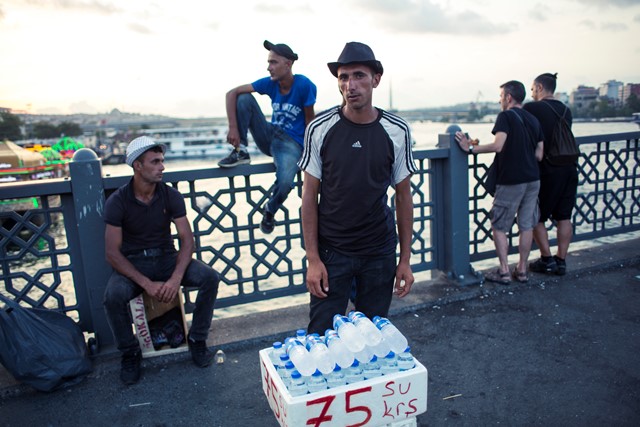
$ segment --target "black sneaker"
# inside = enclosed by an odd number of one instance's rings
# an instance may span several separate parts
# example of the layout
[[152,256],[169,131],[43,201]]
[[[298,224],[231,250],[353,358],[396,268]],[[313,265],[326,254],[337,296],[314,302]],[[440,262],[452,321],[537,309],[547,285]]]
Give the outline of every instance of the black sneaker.
[[140,350],[136,350],[125,353],[123,353],[121,361],[121,367],[120,378],[122,382],[126,385],[132,385],[138,382],[140,377],[141,371],[141,363],[142,355]]
[[214,356],[213,352],[209,350],[204,340],[200,341],[195,341],[190,338],[188,340],[188,344],[192,359],[195,365],[202,368],[209,366],[213,360]]
[[542,257],[534,262],[529,264],[529,269],[534,272],[551,274],[557,272],[558,266],[554,257]]
[[219,167],[228,168],[236,166],[242,164],[249,164],[251,161],[248,152],[240,150],[234,149],[227,157],[218,162]]
[[264,213],[263,218],[260,224],[260,228],[263,233],[268,234],[272,233],[275,225],[274,214],[271,213],[265,210]]
[[556,256],[554,256],[554,260],[557,266],[557,268],[555,272],[556,275],[560,275],[561,276],[566,274],[566,260],[560,258]]

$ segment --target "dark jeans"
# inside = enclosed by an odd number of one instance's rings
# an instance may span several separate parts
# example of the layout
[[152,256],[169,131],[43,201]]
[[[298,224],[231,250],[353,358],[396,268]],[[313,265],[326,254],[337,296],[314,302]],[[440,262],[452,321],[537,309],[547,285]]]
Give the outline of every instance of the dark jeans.
[[322,245],[319,249],[321,258],[328,272],[329,292],[327,298],[320,298],[310,295],[310,321],[308,327],[308,334],[317,333],[324,336],[325,330],[333,327],[332,322],[334,314],[345,314],[353,287],[355,284],[355,309],[361,312],[371,319],[376,315],[386,317],[390,306],[393,293],[396,267],[396,257],[395,253],[378,257],[357,257],[344,255]]
[[[107,317],[119,350],[125,352],[138,349],[139,345],[132,329],[132,320],[129,305],[130,300],[142,293],[144,289],[126,277],[114,271],[108,281],[104,297],[104,304]],[[198,341],[207,339],[220,280],[217,272],[199,260],[192,260],[186,271],[181,284],[185,287],[195,287],[199,289],[192,318],[192,322],[189,334],[192,339]],[[176,267],[177,252],[162,255],[149,257],[139,256],[128,257],[129,261],[143,274],[153,281],[167,281]]]
[[266,206],[266,210],[273,214],[277,212],[287,198],[293,187],[293,181],[299,169],[297,163],[301,156],[303,149],[295,140],[280,127],[268,122],[261,110],[254,96],[250,94],[241,94],[237,100],[237,112],[238,128],[242,145],[247,146],[247,132],[250,131],[257,146],[264,154],[273,157],[276,170],[276,178],[273,188],[273,192]]

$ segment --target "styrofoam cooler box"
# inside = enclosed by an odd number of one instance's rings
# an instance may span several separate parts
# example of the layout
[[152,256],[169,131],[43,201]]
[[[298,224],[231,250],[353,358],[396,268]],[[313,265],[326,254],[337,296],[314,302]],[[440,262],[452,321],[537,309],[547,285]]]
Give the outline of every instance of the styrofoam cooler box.
[[276,371],[269,357],[270,347],[259,351],[263,390],[276,419],[282,427],[314,426],[316,427],[343,426],[408,426],[415,425],[415,417],[427,411],[427,387],[428,373],[426,368],[418,361],[413,369],[326,390],[295,397],[291,396]]

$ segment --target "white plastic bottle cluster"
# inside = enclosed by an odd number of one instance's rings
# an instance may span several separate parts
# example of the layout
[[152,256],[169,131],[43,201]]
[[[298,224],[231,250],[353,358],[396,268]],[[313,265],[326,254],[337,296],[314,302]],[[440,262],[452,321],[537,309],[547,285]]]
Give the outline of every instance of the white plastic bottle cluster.
[[362,312],[353,311],[347,316],[335,315],[333,319],[333,329],[326,329],[324,337],[317,334],[308,334],[302,329],[297,331],[296,336],[286,338],[283,343],[279,341],[274,343],[269,356],[276,369],[292,396],[298,396],[328,389],[414,368],[415,363],[406,338],[388,319],[377,316],[371,321]]

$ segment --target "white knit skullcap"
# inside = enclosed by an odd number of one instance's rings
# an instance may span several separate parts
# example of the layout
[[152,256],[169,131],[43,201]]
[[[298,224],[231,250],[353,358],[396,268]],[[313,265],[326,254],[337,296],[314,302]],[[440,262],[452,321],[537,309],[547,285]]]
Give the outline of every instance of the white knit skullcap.
[[166,146],[164,144],[160,144],[151,138],[147,136],[141,136],[131,141],[127,147],[126,152],[126,162],[129,166],[133,167],[134,161],[145,152],[151,148],[155,146],[161,147],[163,154],[166,150]]

